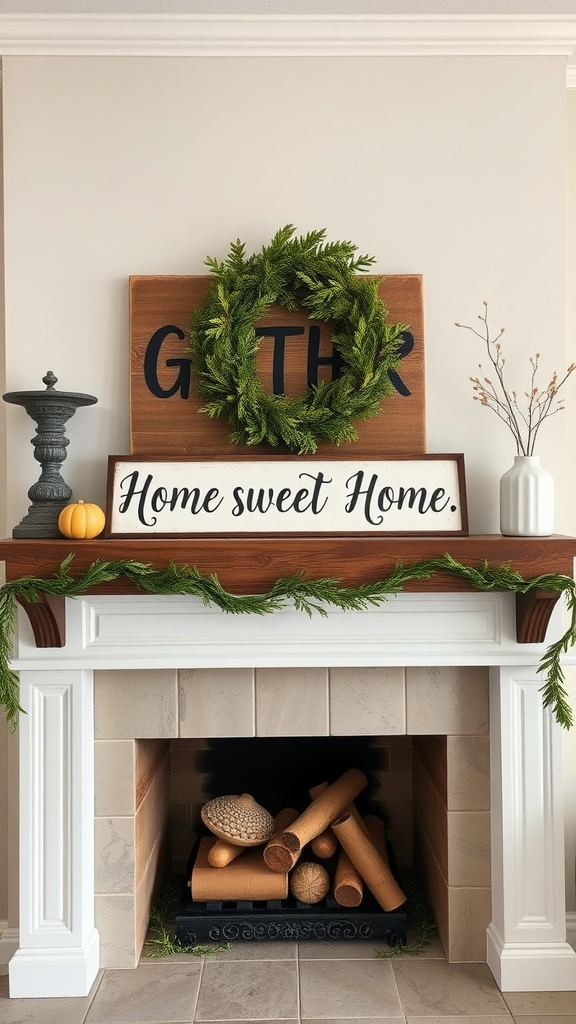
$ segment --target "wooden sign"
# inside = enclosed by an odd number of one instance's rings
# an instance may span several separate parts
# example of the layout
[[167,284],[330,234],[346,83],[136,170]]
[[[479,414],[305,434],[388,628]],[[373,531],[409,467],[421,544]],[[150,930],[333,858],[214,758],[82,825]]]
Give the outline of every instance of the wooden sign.
[[[189,324],[193,309],[205,303],[212,278],[208,276],[138,276],[130,278],[130,450],[132,454],[192,455],[201,459],[215,458],[228,451],[233,459],[251,459],[256,454],[272,454],[269,446],[234,446],[229,442],[230,426],[226,419],[211,419],[199,411],[205,400],[196,393],[187,350]],[[383,401],[380,415],[356,424],[359,439],[338,448],[322,441],[312,459],[369,458],[391,454],[412,454],[426,452],[425,423],[422,281],[419,275],[389,276],[380,283],[380,293],[389,312],[389,322],[410,325],[402,344],[402,358],[397,372],[390,377],[395,392]],[[260,337],[257,372],[265,388],[271,392],[279,388],[289,397],[303,394],[309,385],[338,372],[329,324],[309,320],[305,309],[293,313],[273,305],[266,316],[254,325]],[[278,453],[278,458],[291,457],[291,453]]]
[[107,535],[111,537],[302,533],[353,534],[467,534],[463,455],[432,455],[380,460],[357,460],[299,459],[246,461],[174,459],[134,456],[109,458]]

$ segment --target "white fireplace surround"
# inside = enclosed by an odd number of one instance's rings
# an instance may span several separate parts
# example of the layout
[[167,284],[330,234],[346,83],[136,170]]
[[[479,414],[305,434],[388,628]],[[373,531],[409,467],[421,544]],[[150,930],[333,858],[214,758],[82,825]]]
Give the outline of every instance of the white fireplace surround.
[[[99,669],[132,669],[336,666],[490,666],[491,803],[492,825],[492,921],[487,930],[487,961],[501,990],[576,990],[576,953],[566,941],[561,730],[541,702],[542,677],[537,670],[545,645],[516,643],[514,595],[498,593],[401,594],[368,611],[308,615],[289,609],[262,616],[226,614],[191,597],[89,596],[66,602],[66,647],[36,649],[27,616],[21,611],[14,666],[20,673],[21,701],[27,713],[20,723],[20,945],[9,965],[11,997],[84,996],[89,992],[99,967],[99,936],[94,924],[93,671]],[[561,632],[561,612],[554,611],[546,642]]]

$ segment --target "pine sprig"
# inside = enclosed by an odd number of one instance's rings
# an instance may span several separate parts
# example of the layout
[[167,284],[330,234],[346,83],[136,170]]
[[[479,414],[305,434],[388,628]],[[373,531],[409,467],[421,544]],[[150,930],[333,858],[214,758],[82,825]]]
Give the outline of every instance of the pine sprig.
[[113,561],[97,559],[79,576],[72,575],[73,555],[68,555],[51,578],[24,577],[9,582],[0,588],[0,705],[4,706],[7,720],[15,729],[20,712],[18,679],[10,666],[17,601],[39,601],[43,595],[77,597],[113,580],[125,579],[145,593],[196,596],[206,605],[213,605],[230,614],[270,614],[291,604],[311,617],[314,613],[326,615],[329,607],[345,610],[362,610],[379,605],[391,595],[399,593],[409,582],[428,579],[439,573],[456,576],[480,591],[502,590],[525,594],[533,590],[551,591],[564,595],[570,621],[565,634],[547,648],[537,669],[546,677],[541,690],[545,707],[550,707],[558,723],[567,730],[573,725],[573,716],[568,699],[561,659],[576,643],[576,582],[570,577],[559,574],[545,574],[526,580],[507,564],[492,567],[485,561],[475,566],[460,564],[447,553],[441,557],[424,560],[408,566],[398,563],[388,576],[378,581],[347,588],[332,578],[306,579],[303,573],[278,579],[267,593],[252,595],[235,595],[226,591],[215,574],[203,575],[197,568],[170,562],[162,569],[131,559]]
[[155,958],[164,958],[185,953],[193,955],[206,957],[216,955],[231,948],[231,944],[227,942],[204,945],[199,944],[191,945],[185,945],[176,941],[174,920],[177,907],[179,892],[181,883],[177,878],[170,878],[161,892],[157,901],[151,909],[150,918],[150,930],[144,946],[149,948],[145,956]]
[[[247,258],[244,242],[234,242],[225,261],[206,259],[214,279],[206,304],[194,312],[190,325],[190,350],[198,390],[206,400],[201,411],[213,418],[227,417],[231,427],[230,441],[239,445],[268,444],[302,454],[314,453],[321,439],[337,445],[356,439],[355,423],[378,414],[382,400],[393,392],[389,371],[397,369],[401,341],[407,325],[387,323],[387,311],[378,293],[379,279],[356,277],[374,263],[373,257],[357,254],[357,248],[350,241],[325,242],[325,230],[312,231],[304,236],[296,237],[294,225],[285,225],[260,252]],[[340,354],[343,369],[338,380],[309,387],[301,397],[291,398],[267,393],[256,375],[258,346],[254,325],[275,302],[292,311],[303,305],[312,320],[329,321],[336,327],[333,344]]]

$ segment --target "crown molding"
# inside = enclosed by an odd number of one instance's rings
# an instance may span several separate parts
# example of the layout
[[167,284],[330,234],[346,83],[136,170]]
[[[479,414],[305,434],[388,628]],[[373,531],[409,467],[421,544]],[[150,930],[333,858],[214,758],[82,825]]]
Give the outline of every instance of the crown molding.
[[327,16],[311,15],[123,15],[26,15],[0,14],[0,55],[90,56],[375,56],[564,55],[568,57],[576,52],[576,17],[552,16],[432,15],[428,16],[356,15]]

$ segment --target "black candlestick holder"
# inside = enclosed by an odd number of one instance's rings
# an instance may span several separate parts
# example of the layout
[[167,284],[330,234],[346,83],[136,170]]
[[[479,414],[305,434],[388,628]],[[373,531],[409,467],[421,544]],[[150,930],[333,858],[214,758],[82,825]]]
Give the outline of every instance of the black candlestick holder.
[[79,407],[96,404],[97,398],[92,395],[59,391],[54,388],[58,380],[51,370],[42,379],[47,388],[43,391],[31,391],[11,392],[3,395],[3,400],[9,403],[23,406],[28,414],[37,423],[36,436],[30,441],[34,447],[34,458],[41,464],[42,470],[38,481],[27,491],[31,502],[28,512],[12,532],[13,538],[57,538],[61,536],[58,526],[59,515],[72,496],[72,490],[65,482],[60,473],[60,467],[66,458],[69,441],[65,435],[65,425]]

